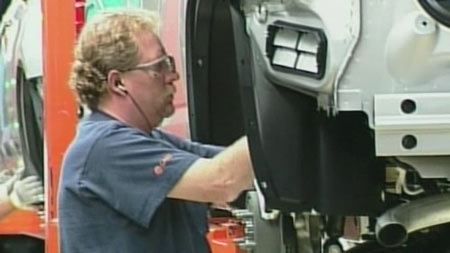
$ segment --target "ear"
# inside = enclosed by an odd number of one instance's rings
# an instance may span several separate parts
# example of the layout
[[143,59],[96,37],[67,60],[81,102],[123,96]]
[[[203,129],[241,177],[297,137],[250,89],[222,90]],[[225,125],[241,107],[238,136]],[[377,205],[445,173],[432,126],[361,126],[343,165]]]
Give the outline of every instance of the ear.
[[121,74],[119,71],[115,70],[110,70],[107,77],[107,83],[108,89],[111,93],[121,95],[126,95],[126,89],[124,89],[123,85],[118,85],[121,84],[122,84],[121,78]]

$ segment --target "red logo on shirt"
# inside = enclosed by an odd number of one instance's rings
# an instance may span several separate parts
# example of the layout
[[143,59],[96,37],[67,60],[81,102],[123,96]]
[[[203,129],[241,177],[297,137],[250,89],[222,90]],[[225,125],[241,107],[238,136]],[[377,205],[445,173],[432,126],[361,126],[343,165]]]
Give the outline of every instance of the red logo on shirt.
[[171,154],[167,154],[160,160],[159,165],[156,165],[153,169],[153,173],[157,176],[158,176],[162,175],[165,169],[168,162],[172,159],[172,155]]

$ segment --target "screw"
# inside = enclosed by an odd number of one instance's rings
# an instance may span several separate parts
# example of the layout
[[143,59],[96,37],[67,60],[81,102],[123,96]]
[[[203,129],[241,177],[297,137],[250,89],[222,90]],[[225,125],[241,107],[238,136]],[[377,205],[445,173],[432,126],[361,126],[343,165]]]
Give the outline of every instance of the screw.
[[261,182],[260,183],[260,184],[263,189],[267,189],[268,187],[267,182],[263,181]]

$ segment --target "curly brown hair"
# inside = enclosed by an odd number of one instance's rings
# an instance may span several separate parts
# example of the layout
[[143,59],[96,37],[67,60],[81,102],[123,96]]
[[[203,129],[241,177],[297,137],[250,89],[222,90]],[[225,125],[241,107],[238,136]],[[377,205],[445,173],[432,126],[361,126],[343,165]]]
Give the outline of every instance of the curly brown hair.
[[111,11],[100,14],[86,24],[79,36],[75,49],[74,61],[72,66],[69,84],[76,92],[80,102],[87,105],[91,110],[96,109],[101,101],[106,95],[107,79],[109,71],[114,70],[122,71],[136,66],[139,62],[140,55],[137,40],[137,35],[143,32],[149,32],[156,35],[158,34],[158,19],[153,13],[142,10],[122,10],[118,11]]

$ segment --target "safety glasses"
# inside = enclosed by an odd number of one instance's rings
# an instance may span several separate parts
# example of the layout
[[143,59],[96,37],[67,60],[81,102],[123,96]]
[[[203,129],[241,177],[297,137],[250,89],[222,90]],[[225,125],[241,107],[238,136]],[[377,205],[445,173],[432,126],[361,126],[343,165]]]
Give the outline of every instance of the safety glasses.
[[164,55],[164,56],[148,63],[140,64],[134,67],[125,70],[125,71],[142,70],[149,72],[153,72],[159,74],[165,74],[175,72],[176,69],[175,66],[174,58],[172,56],[168,55]]

